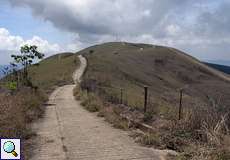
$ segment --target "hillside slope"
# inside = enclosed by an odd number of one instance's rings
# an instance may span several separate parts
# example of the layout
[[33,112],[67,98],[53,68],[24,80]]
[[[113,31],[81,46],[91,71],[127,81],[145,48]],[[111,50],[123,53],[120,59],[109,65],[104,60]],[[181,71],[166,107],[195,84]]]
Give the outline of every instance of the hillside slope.
[[[230,102],[229,96],[230,94],[229,77],[222,73],[203,64],[196,59],[178,50],[172,48],[142,44],[121,43],[113,42],[94,46],[81,51],[79,53],[84,55],[88,60],[88,68],[86,73],[84,76],[84,81],[89,80],[95,82],[96,86],[105,87],[109,87],[124,88],[126,95],[126,99],[133,105],[142,105],[142,102],[138,102],[143,96],[143,86],[149,86],[150,92],[150,98],[154,105],[155,106],[178,106],[179,89],[184,88],[184,96],[183,104],[188,107],[200,104],[205,105],[215,102],[222,106],[227,106]],[[107,91],[112,94],[113,91]]]
[[30,68],[29,73],[33,84],[40,87],[45,90],[51,90],[56,86],[58,86],[66,84],[70,84],[73,82],[72,78],[72,74],[75,70],[79,64],[79,61],[78,56],[72,53],[60,53],[47,58],[41,61],[39,66],[34,65]]

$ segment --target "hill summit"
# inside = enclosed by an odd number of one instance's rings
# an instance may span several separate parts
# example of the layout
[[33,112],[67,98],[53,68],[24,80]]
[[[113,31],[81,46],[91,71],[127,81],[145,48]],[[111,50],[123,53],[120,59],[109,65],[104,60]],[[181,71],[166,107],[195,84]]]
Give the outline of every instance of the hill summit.
[[145,44],[137,44],[121,42],[112,42],[90,47],[79,52],[81,54],[85,55],[88,61],[88,68],[84,78],[94,80],[98,86],[108,86],[125,88],[128,98],[134,99],[139,96],[143,95],[143,86],[148,86],[150,91],[150,96],[156,105],[165,105],[174,106],[178,105],[178,93],[180,89],[184,89],[184,104],[187,106],[195,105],[199,104],[206,105],[214,101],[219,103],[223,106],[227,106],[230,102],[228,96],[230,93],[229,76],[209,67],[193,57],[177,49],[167,47]]

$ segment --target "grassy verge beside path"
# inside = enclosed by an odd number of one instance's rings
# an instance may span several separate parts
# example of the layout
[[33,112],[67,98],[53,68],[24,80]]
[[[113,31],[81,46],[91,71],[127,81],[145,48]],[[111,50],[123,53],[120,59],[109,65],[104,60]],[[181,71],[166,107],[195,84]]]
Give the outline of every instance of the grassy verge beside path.
[[[31,129],[31,122],[40,118],[44,115],[46,106],[43,104],[47,101],[49,93],[50,93],[58,86],[69,84],[73,83],[72,76],[73,73],[79,65],[79,61],[76,54],[68,53],[64,53],[62,54],[58,54],[43,60],[39,66],[32,66],[29,70],[29,74],[31,78],[32,84],[38,88],[36,91],[28,87],[21,87],[12,94],[8,91],[6,89],[2,89],[0,93],[0,137],[9,138],[13,137],[22,139],[23,147],[23,153],[24,159],[28,159],[30,157],[31,149],[31,138],[37,134],[33,133]],[[2,85],[1,88],[5,88]]]

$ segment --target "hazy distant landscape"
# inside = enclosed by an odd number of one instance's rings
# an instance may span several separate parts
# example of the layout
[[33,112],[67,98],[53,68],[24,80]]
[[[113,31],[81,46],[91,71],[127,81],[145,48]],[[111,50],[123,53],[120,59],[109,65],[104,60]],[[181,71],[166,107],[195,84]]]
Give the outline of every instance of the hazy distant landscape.
[[[0,79],[1,77],[2,79],[3,75],[4,77],[8,70],[8,72],[12,71],[12,69],[13,69],[11,65],[0,65]],[[16,67],[14,68],[18,68],[18,69],[22,67]]]
[[7,68],[7,65],[0,65],[0,77],[1,79],[4,75],[4,72],[3,71],[6,66]]
[[204,62],[205,64],[211,67],[223,72],[227,74],[230,74],[230,66],[223,65],[210,63]]

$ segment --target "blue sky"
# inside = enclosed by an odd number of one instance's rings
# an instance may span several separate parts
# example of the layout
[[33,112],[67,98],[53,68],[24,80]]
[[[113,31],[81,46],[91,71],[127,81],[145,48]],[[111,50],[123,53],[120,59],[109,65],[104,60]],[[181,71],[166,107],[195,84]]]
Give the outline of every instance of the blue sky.
[[180,49],[196,57],[201,60],[209,60],[222,63],[230,63],[230,2],[227,0],[163,0],[159,1],[151,0],[67,0],[22,0],[18,1],[14,0],[0,0],[0,64],[8,63],[10,53],[17,51],[22,44],[29,43],[38,45],[41,51],[50,55],[58,52],[69,51],[75,51],[94,44],[116,40],[123,41],[147,43],[170,46]]
[[42,19],[33,17],[31,10],[29,7],[20,8],[12,7],[7,0],[4,0],[0,1],[0,27],[5,28],[10,31],[11,34],[20,36],[26,39],[30,39],[35,35],[36,35],[43,38],[47,40],[51,43],[65,43],[69,41],[71,41],[72,35],[71,37],[71,33],[65,32],[63,32],[55,28],[49,21],[45,21]]

